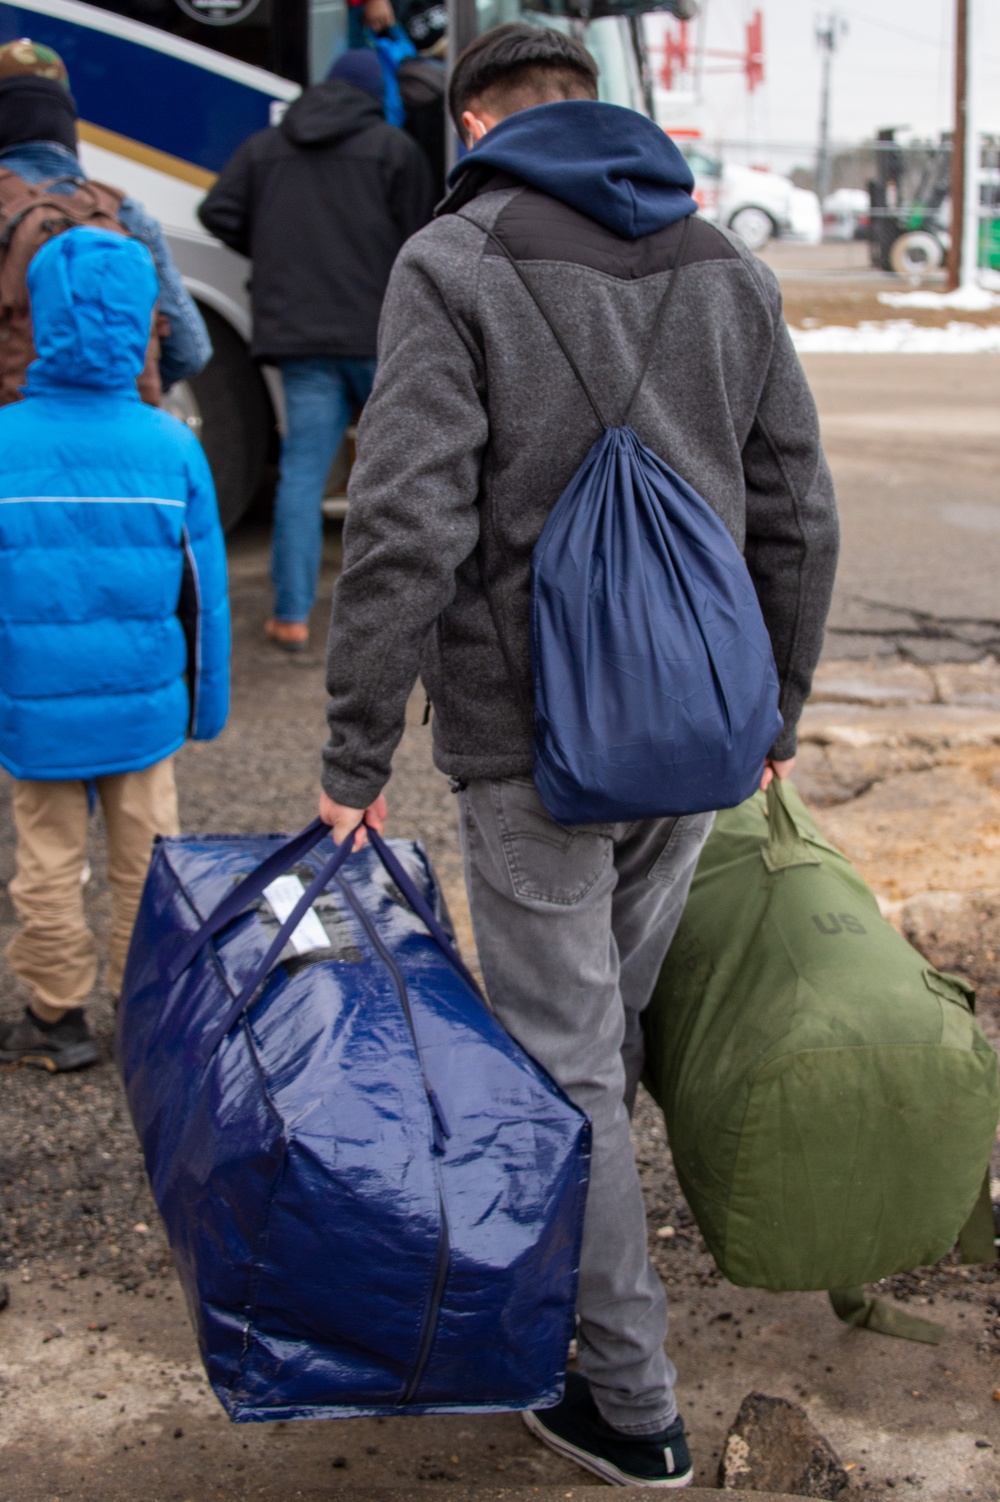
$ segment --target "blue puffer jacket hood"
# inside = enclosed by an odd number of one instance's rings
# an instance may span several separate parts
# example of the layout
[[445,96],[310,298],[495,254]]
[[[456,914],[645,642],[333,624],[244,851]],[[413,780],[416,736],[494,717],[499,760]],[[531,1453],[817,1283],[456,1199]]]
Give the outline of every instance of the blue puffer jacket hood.
[[31,302],[33,334],[38,359],[28,368],[28,391],[69,385],[129,392],[139,399],[134,383],[143,367],[159,285],[152,257],[143,243],[109,231],[80,227],[55,237],[37,251],[28,267],[27,282]]
[[647,117],[628,109],[595,101],[569,100],[535,106],[511,115],[492,128],[449,174],[449,188],[455,189],[468,170],[487,165],[516,177],[525,184],[560,200],[626,239],[639,239],[697,211],[691,192],[695,182],[690,168],[674,142]]
[[81,228],[66,232],[38,250],[28,271],[39,356],[30,369],[25,399],[0,407],[0,765],[20,779],[76,780],[141,770],[175,752],[187,738],[212,739],[225,724],[228,706],[229,624],[225,551],[209,464],[195,435],[172,415],[140,401],[134,381],[143,363],[157,283],[148,250],[124,236]]

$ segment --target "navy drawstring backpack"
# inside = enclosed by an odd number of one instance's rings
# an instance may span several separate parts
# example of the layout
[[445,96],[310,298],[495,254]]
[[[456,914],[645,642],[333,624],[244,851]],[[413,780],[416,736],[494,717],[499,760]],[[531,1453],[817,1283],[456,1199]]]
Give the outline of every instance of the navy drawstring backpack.
[[[739,805],[757,789],[768,752],[782,728],[772,647],[746,563],[724,524],[697,492],[643,443],[629,423],[680,276],[691,223],[686,220],[673,273],[658,309],[643,366],[620,423],[611,426],[556,325],[520,264],[497,234],[485,231],[514,268],[568,361],[603,430],[546,520],[532,556],[530,636],[533,692],[533,776],[538,795],[555,821],[571,825],[697,813]],[[520,684],[479,550],[480,573],[514,687]]]
[[561,1397],[573,1325],[590,1149],[590,1121],[497,1023],[454,947],[437,883],[421,846],[369,833],[369,847],[351,854],[352,837],[330,851],[329,830],[317,821],[293,839],[259,836],[181,836],[157,841],[134,930],[117,1021],[117,1053],[128,1101],[212,1387],[236,1421],[503,1410],[551,1405]]

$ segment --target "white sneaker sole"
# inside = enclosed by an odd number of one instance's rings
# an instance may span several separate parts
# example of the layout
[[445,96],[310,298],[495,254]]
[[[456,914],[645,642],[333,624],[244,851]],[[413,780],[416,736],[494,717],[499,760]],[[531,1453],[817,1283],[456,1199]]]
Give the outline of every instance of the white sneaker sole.
[[666,1489],[680,1489],[689,1486],[693,1479],[693,1469],[661,1480],[652,1480],[632,1476],[620,1470],[610,1462],[578,1447],[549,1431],[534,1412],[526,1409],[521,1416],[526,1426],[533,1435],[554,1451],[615,1486]]

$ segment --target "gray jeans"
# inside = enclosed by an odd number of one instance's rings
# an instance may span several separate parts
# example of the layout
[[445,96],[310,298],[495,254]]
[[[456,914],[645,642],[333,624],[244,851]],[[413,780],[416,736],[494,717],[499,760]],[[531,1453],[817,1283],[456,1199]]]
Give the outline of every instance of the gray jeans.
[[593,1152],[582,1248],[578,1300],[579,1363],[604,1419],[616,1429],[633,1434],[657,1433],[676,1418],[675,1372],[663,1349],[667,1328],[666,1298],[647,1254],[645,1214],[631,1142],[629,1115],[643,1066],[641,1016],[679,921],[699,854],[712,822],[712,814],[568,828],[552,821],[528,779],[472,782],[459,795],[462,848],[474,931],[490,1004],[504,1026],[589,1116],[593,1125]]

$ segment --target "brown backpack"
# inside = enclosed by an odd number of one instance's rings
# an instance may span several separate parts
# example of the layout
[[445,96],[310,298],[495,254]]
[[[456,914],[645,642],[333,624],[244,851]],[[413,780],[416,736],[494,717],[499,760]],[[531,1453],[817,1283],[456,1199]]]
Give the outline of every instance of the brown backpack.
[[[71,228],[85,225],[127,235],[117,213],[125,194],[98,182],[59,178],[33,185],[12,171],[0,167],[0,406],[20,400],[28,364],[35,358],[26,275],[29,262],[42,244]],[[150,405],[158,405],[163,394],[158,370],[159,336],[165,322],[159,314],[137,385],[142,399]],[[53,186],[73,182],[72,192],[52,192]]]

